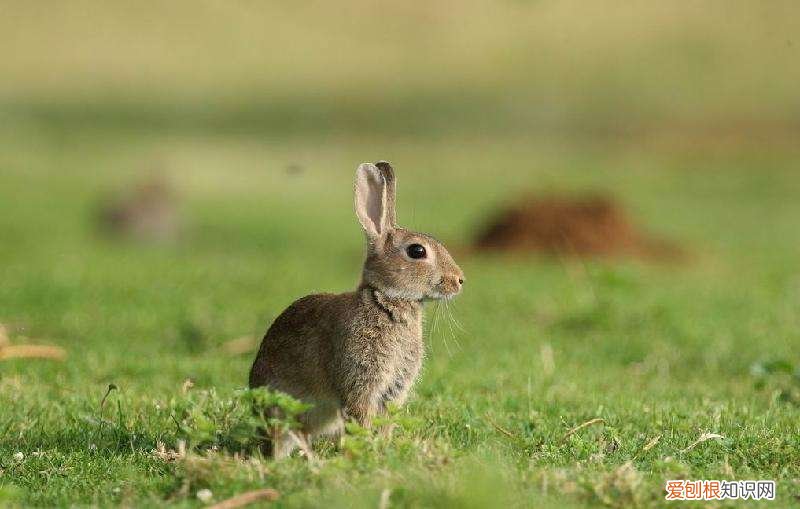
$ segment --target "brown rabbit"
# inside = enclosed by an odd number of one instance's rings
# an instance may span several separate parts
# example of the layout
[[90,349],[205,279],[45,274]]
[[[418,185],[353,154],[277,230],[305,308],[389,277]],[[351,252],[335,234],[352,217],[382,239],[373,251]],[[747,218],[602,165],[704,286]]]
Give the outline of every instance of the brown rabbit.
[[300,418],[303,427],[300,433],[273,433],[272,454],[277,458],[288,456],[298,446],[306,449],[315,437],[341,434],[345,419],[351,418],[368,428],[373,417],[385,411],[387,403],[403,404],[419,372],[424,354],[422,333],[423,301],[435,299],[449,299],[460,293],[464,280],[462,271],[445,248],[432,237],[397,227],[395,210],[395,179],[392,167],[386,162],[360,164],[356,171],[355,210],[367,238],[367,253],[360,283],[356,291],[342,294],[320,294],[307,296],[290,305],[275,321],[267,332],[250,372],[249,383],[252,388],[263,386],[287,393],[314,406]]

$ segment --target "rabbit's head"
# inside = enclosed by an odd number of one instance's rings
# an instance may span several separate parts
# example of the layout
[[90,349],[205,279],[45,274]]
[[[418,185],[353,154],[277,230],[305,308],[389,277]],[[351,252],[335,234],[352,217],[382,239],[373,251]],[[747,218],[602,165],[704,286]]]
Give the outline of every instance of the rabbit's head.
[[357,216],[367,236],[367,257],[363,268],[362,283],[383,292],[387,297],[417,301],[435,299],[448,299],[460,293],[464,280],[464,274],[443,245],[431,236],[397,227],[395,209],[396,183],[393,169],[389,163],[382,161],[375,164],[365,163],[357,167],[355,187],[355,207]]

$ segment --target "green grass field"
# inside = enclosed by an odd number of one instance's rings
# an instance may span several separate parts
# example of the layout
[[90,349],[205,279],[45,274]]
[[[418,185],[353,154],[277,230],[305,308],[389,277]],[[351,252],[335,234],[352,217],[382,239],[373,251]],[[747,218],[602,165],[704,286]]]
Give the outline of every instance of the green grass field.
[[[197,490],[210,489],[217,501],[250,489],[273,487],[281,493],[280,506],[377,506],[382,496],[393,506],[469,506],[662,505],[665,479],[776,479],[780,496],[770,507],[790,507],[800,494],[799,383],[784,371],[798,368],[800,285],[797,271],[800,177],[795,170],[800,154],[790,149],[676,150],[655,144],[466,139],[345,138],[315,142],[172,133],[109,135],[6,130],[0,138],[0,317],[15,343],[38,342],[64,346],[67,360],[0,360],[0,501],[13,505],[199,505]],[[231,355],[222,345],[235,337],[260,334],[290,301],[312,291],[344,291],[356,285],[363,242],[351,206],[351,178],[357,161],[389,157],[398,167],[400,222],[440,236],[456,253],[468,276],[468,287],[451,309],[461,328],[428,306],[428,357],[414,399],[393,417],[399,426],[391,441],[355,433],[339,449],[323,445],[317,464],[298,457],[278,464],[247,453],[238,431],[247,414],[240,399],[253,353]],[[599,262],[473,256],[462,252],[476,228],[498,204],[524,190],[588,190],[613,192],[643,228],[682,244],[691,255],[687,262],[656,264],[628,260]],[[179,193],[185,229],[174,245],[151,246],[98,239],[90,221],[98,199],[156,167],[167,173]],[[170,460],[156,450],[175,451],[180,440],[190,440],[186,456]],[[570,429],[597,417],[605,421],[564,438]],[[691,446],[706,432],[725,437]],[[302,165],[304,172],[286,172],[287,165]],[[110,383],[117,387],[100,406]]]
[[[360,0],[328,2],[35,2],[2,1],[0,31],[0,318],[12,343],[62,346],[66,359],[0,359],[0,506],[198,507],[263,487],[280,492],[276,507],[663,507],[667,479],[775,479],[778,500],[758,507],[793,507],[800,501],[800,114],[800,14],[796,0],[601,2],[548,1],[391,3]],[[287,304],[311,292],[351,290],[358,281],[364,242],[352,209],[352,178],[358,162],[392,160],[399,176],[399,222],[443,239],[467,274],[465,292],[448,308],[427,307],[427,359],[413,399],[388,418],[398,426],[390,440],[353,428],[341,444],[320,444],[316,462],[297,457],[278,463],[258,456],[245,384],[258,339]],[[602,192],[615,196],[642,230],[680,245],[688,255],[681,261],[588,260],[470,255],[469,242],[497,207],[526,193]],[[158,245],[100,237],[93,221],[100,203],[153,175],[163,175],[174,188],[183,231],[174,242]]]

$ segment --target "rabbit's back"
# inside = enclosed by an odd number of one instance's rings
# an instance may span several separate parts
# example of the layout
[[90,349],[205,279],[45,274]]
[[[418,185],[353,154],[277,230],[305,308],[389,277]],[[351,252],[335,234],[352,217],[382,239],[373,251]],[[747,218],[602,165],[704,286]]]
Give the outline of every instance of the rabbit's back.
[[347,295],[315,294],[297,300],[277,317],[265,335],[256,359],[251,369],[249,383],[251,387],[266,386],[274,390],[282,391],[300,399],[326,399],[334,394],[330,381],[330,361],[333,357],[333,345],[336,336],[341,335],[341,327],[336,318],[336,309],[342,306],[342,301],[347,299]]

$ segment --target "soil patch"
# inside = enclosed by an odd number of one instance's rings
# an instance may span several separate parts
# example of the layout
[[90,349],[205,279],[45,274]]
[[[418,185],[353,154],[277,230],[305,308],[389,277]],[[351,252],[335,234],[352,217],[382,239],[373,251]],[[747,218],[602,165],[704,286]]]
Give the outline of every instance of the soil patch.
[[610,197],[601,195],[591,195],[578,197],[558,196],[529,196],[498,212],[477,235],[473,247],[479,251],[512,252],[536,252],[551,255],[585,257],[626,256],[653,258],[675,258],[681,256],[682,250],[667,241],[657,239],[638,230],[620,205]]

